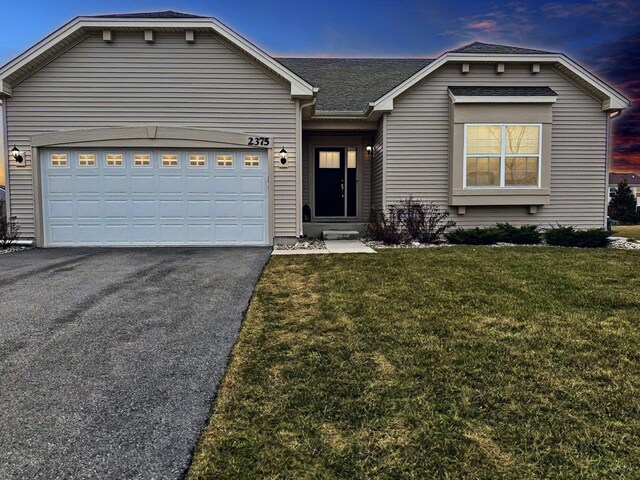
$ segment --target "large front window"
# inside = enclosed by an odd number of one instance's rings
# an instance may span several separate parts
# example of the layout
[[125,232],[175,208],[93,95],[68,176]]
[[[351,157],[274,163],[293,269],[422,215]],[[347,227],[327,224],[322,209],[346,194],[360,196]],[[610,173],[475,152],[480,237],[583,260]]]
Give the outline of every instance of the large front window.
[[540,177],[541,125],[511,124],[465,124],[465,188],[501,188],[539,187]]

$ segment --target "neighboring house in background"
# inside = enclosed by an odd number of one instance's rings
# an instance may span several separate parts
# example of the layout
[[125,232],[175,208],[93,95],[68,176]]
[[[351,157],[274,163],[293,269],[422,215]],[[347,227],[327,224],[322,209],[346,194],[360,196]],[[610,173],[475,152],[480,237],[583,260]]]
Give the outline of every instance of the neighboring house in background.
[[475,42],[432,59],[371,59],[273,58],[215,19],[168,12],[76,18],[0,69],[0,95],[4,96],[8,135],[5,152],[16,145],[26,160],[20,164],[9,158],[8,193],[10,215],[16,215],[23,235],[44,246],[83,245],[268,245],[331,228],[362,229],[372,209],[382,209],[409,196],[448,207],[454,220],[462,227],[489,225],[498,221],[516,224],[567,224],[582,228],[603,226],[606,219],[609,119],[630,105],[625,97],[563,54]]
[[609,173],[609,201],[610,201],[618,185],[623,181],[627,183],[636,197],[637,199],[637,205],[640,206],[640,176],[634,173]]

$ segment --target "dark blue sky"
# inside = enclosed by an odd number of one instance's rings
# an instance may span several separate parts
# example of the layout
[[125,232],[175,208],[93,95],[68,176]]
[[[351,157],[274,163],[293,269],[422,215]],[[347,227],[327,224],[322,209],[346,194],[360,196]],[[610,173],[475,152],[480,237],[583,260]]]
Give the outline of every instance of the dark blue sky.
[[[304,2],[293,0],[208,1],[204,0],[87,0],[81,1],[47,0],[4,0],[5,28],[0,29],[0,62],[5,62],[75,16],[120,12],[174,10],[216,17],[270,53],[280,55],[345,56],[436,56],[444,51],[475,40],[524,46],[564,52],[622,90],[630,97],[640,101],[640,2],[627,0],[550,1],[532,2],[451,1],[439,2],[399,0],[339,1]],[[635,108],[616,121],[616,169],[621,170],[640,169],[640,111]]]

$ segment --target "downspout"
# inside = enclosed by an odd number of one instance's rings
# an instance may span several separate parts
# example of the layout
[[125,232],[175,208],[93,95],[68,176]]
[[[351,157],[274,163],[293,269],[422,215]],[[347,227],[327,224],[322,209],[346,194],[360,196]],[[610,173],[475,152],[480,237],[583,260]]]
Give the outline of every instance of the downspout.
[[317,98],[316,96],[309,102],[300,105],[299,110],[300,119],[299,136],[297,143],[299,146],[299,151],[296,152],[299,157],[299,168],[296,169],[296,197],[297,201],[296,210],[299,213],[298,218],[298,236],[301,237],[304,235],[303,226],[302,203],[302,167],[303,169],[302,160],[303,156],[302,133],[302,127],[303,111],[305,108],[312,107],[317,102]]

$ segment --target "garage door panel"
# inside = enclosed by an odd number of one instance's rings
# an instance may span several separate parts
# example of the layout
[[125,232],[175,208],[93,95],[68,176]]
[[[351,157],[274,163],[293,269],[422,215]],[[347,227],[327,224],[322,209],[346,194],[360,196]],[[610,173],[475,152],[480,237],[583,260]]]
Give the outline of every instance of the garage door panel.
[[110,200],[104,199],[104,216],[105,220],[125,219],[130,216],[129,204],[129,200]]
[[105,196],[117,194],[129,194],[130,190],[130,180],[128,176],[124,174],[114,175],[110,174],[102,175],[103,192]]
[[150,174],[143,175],[137,174],[131,175],[131,193],[134,195],[151,195],[155,194],[156,188],[156,180],[154,175]]
[[68,220],[73,219],[74,215],[74,205],[72,200],[52,200],[49,204],[49,217],[52,219],[59,219]]
[[100,192],[101,186],[100,180],[101,180],[99,175],[83,175],[81,176],[77,176],[76,181],[76,192],[80,194],[85,193],[91,194],[96,192]]
[[77,208],[77,219],[100,219],[103,217],[103,213],[102,202],[99,200],[79,200],[76,202]]
[[[56,152],[43,150],[41,154],[44,203],[45,244],[52,245],[261,245],[270,244],[268,220],[269,214],[266,176],[267,166],[263,153],[251,153],[260,157],[259,167],[243,164],[244,153],[223,152],[234,157],[233,167],[218,166],[215,160],[220,152],[205,152],[207,160],[205,165],[188,165],[189,152],[168,152],[178,155],[179,167],[162,165],[162,151],[115,149],[108,151],[94,148],[95,165],[79,165],[80,150],[67,151],[68,161],[64,166],[53,166],[49,156]],[[107,154],[123,154],[123,165],[107,164]],[[134,165],[134,157],[141,154],[149,155],[149,165]]]

